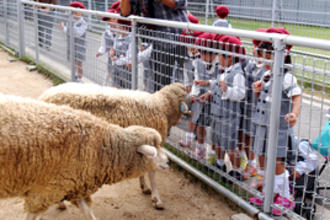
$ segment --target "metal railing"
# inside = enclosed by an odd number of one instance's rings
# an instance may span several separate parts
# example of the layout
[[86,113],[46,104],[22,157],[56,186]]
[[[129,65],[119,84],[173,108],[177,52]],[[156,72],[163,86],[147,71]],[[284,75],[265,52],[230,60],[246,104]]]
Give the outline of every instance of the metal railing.
[[[264,194],[260,193],[253,185],[257,182],[256,178],[240,181],[217,167],[211,160],[208,153],[206,157],[195,152],[199,150],[195,140],[192,140],[192,149],[179,146],[178,141],[186,139],[190,118],[183,118],[181,123],[173,129],[167,141],[171,146],[171,151],[190,163],[181,162],[176,157],[172,157],[189,171],[193,170],[202,179],[210,185],[219,184],[216,190],[228,195],[234,192],[239,197],[231,198],[253,214],[257,214],[256,210],[260,209],[267,214],[272,214],[273,208],[281,209],[283,215],[299,218],[291,209],[282,204],[277,204],[273,197],[277,146],[276,141],[279,134],[279,119],[281,109],[284,69],[289,69],[297,79],[302,92],[301,115],[294,129],[295,134],[298,140],[305,138],[312,141],[323,132],[322,126],[327,120],[325,116],[329,107],[330,75],[330,61],[321,57],[313,57],[296,53],[292,54],[291,64],[283,64],[286,45],[330,51],[330,41],[296,36],[288,36],[235,29],[230,29],[170,21],[151,19],[134,16],[123,18],[118,15],[97,11],[77,9],[63,6],[42,4],[23,0],[15,2],[4,0],[0,0],[0,4],[5,6],[0,13],[0,39],[5,45],[19,52],[19,56],[27,55],[35,59],[36,63],[41,64],[65,78],[87,82],[91,81],[98,84],[153,91],[173,81],[186,81],[186,63],[189,59],[185,51],[192,48],[215,54],[217,58],[225,55],[239,58],[243,66],[243,60],[248,61],[256,60],[264,65],[269,65],[274,73],[272,77],[272,87],[271,106],[269,110],[270,120],[266,125],[268,132],[265,177],[264,181],[261,185],[264,189]],[[273,43],[274,50],[273,59],[262,57],[256,58],[252,53],[252,44],[244,44],[247,54],[240,54],[216,47],[211,48],[197,45],[186,41],[180,41],[181,36],[160,32],[153,28],[149,29],[151,25],[178,28],[184,30],[195,30],[217,34],[238,36],[249,41],[253,39]],[[314,175],[314,188],[311,193],[303,193],[303,200],[295,202],[305,209],[295,210],[300,216],[307,212],[311,214],[310,219],[326,219],[328,215],[328,196],[326,190],[319,190],[328,180],[329,169],[326,168],[321,175],[306,173],[306,178]],[[115,35],[116,44],[106,52],[106,56],[96,57],[101,41],[101,33],[105,31],[107,25],[111,25],[111,30]],[[204,144],[207,153],[211,152],[212,139],[211,134],[218,132],[206,123],[199,126],[204,128],[206,133]],[[151,54],[147,58],[147,65],[140,60],[141,45],[153,45]],[[73,28],[77,21],[82,18],[89,25],[87,30],[78,35]],[[100,21],[103,16],[115,19],[130,21],[131,25],[104,22]],[[241,165],[226,159],[227,171],[231,169],[243,169],[245,164]],[[248,204],[251,196],[257,196],[263,200],[263,205]],[[46,14],[37,7],[42,6],[52,9],[50,14]],[[290,180],[290,185],[294,193],[296,183],[296,177]],[[61,22],[66,23],[67,33],[63,32],[60,27]],[[201,117],[209,117],[208,112],[202,112]],[[82,13],[82,17],[74,17],[76,12]],[[119,42],[130,42],[125,46],[120,46]],[[122,58],[125,62],[120,64],[116,61]],[[289,164],[288,158],[284,157],[283,162]],[[217,119],[212,114],[211,119]],[[260,218],[266,218],[260,213]],[[321,147],[320,142],[315,145]],[[243,153],[241,162],[245,158]],[[318,154],[318,158],[324,158]],[[295,159],[297,163],[297,153]]]

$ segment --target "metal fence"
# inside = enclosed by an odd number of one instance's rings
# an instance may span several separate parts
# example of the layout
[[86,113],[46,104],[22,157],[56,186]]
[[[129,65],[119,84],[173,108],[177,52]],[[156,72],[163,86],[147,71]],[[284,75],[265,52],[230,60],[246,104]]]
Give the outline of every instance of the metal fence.
[[[20,56],[27,55],[56,73],[69,80],[88,82],[125,88],[144,90],[152,92],[173,81],[184,82],[187,87],[194,83],[191,94],[195,99],[191,108],[198,117],[184,117],[178,125],[172,129],[167,141],[171,146],[172,158],[216,189],[237,202],[251,214],[258,214],[258,209],[270,215],[275,214],[292,218],[329,219],[329,194],[327,189],[321,188],[328,185],[330,171],[326,163],[328,154],[329,143],[325,144],[318,137],[329,134],[327,112],[330,107],[330,62],[325,58],[296,53],[291,54],[291,62],[284,64],[286,44],[307,49],[330,50],[330,41],[248,31],[142,18],[138,17],[122,18],[118,21],[119,16],[98,11],[82,10],[61,6],[47,5],[24,1],[12,1],[0,0],[1,10],[0,41],[17,51]],[[268,92],[273,95],[257,98],[253,94],[251,86],[244,87],[244,93],[251,92],[251,100],[239,98],[233,101],[224,102],[217,92],[226,90],[220,83],[222,75],[227,77],[234,67],[228,62],[231,57],[237,68],[243,70],[239,74],[247,81],[255,72],[248,70],[247,66],[254,65],[257,69],[266,68],[271,77],[265,73],[261,79],[264,86],[271,84]],[[254,39],[273,43],[273,50],[268,53],[260,49],[257,57],[251,44],[245,44],[237,50],[229,49],[231,45],[223,45],[216,41],[208,41],[198,45],[189,37],[157,31],[149,26],[152,25],[236,36],[246,39],[250,42]],[[254,103],[270,103],[267,108],[258,110],[268,115],[263,123],[263,138],[260,145],[267,146],[258,153],[266,157],[265,169],[259,166],[261,159],[253,159],[251,153],[252,144],[246,137],[251,135],[253,142],[262,136],[247,132],[240,124],[240,120],[245,119],[252,126],[252,114],[246,114],[248,106],[254,106],[251,111],[255,113],[259,105]],[[277,141],[279,136],[288,136],[288,129],[278,129],[284,124],[278,120],[284,117],[281,103],[285,103],[289,106],[298,105],[301,109],[299,118],[293,130],[294,137],[289,148],[285,145],[282,149]],[[209,79],[217,86],[207,104],[195,104],[202,90],[206,92],[211,88],[201,87],[195,94],[196,82],[200,79]],[[102,35],[109,28],[114,35],[114,44],[106,50],[101,50]],[[245,180],[238,179],[247,166],[247,160],[249,166],[258,168],[259,173],[256,177],[248,176]],[[295,86],[301,89],[301,100],[294,100],[287,92],[285,97],[282,91]],[[193,58],[195,67],[207,72],[206,78],[198,78],[197,71],[189,72],[189,63]],[[289,178],[290,174],[303,162],[306,164],[300,173],[303,177],[299,179],[297,173]],[[227,104],[228,113],[217,114],[218,105]],[[227,88],[236,86],[236,78],[226,82]],[[315,148],[306,148],[302,139],[309,140]],[[276,165],[277,152],[284,152],[285,156],[278,156],[282,160]],[[100,21],[103,15],[115,20],[106,22]],[[46,6],[52,9],[48,12],[43,11],[37,6]],[[228,151],[222,161],[221,149]],[[283,79],[293,75],[290,80],[285,84]],[[317,161],[314,170],[308,165]],[[294,143],[301,143],[302,152]],[[280,166],[284,171],[275,170],[276,166]],[[260,218],[266,219],[267,216],[259,213]],[[293,197],[283,196],[288,191]],[[242,145],[242,149],[236,150],[238,144]],[[179,141],[190,142],[179,145]],[[235,111],[233,105],[240,105]],[[245,48],[246,54],[239,53]],[[210,113],[209,106],[215,112]],[[195,77],[194,82],[188,79]],[[274,197],[274,193],[281,196]],[[195,54],[197,49],[200,55]],[[175,157],[173,153],[182,158]]]

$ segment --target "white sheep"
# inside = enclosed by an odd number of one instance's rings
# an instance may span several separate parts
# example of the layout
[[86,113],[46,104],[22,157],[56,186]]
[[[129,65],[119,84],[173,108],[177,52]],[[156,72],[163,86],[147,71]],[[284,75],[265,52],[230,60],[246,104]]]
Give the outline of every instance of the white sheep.
[[[183,113],[187,112],[188,109],[185,103],[187,94],[186,88],[180,83],[175,83],[166,86],[156,93],[152,94],[146,92],[138,91],[126,90],[100,86],[95,84],[66,83],[51,88],[45,91],[38,99],[60,105],[68,105],[73,108],[85,110],[112,123],[125,127],[132,125],[139,125],[154,128],[160,133],[164,142],[168,134],[171,127],[177,124]],[[155,181],[155,173],[151,170],[149,177],[151,184],[151,191],[153,204],[155,208],[160,209],[164,208],[157,189]],[[145,183],[143,176],[140,176],[140,184],[141,188],[144,193],[150,193],[150,190]]]
[[128,178],[136,178],[151,170],[167,166],[167,158],[160,146],[162,141],[159,133],[155,129],[138,126],[132,126],[125,128],[111,124],[87,112],[73,109],[67,106],[59,106],[30,99],[0,94],[0,199],[12,197],[21,197],[25,199],[24,207],[28,214],[27,220],[35,219],[51,205],[62,201],[67,200],[78,206],[83,212],[87,219],[96,219],[89,206],[91,201],[90,195],[94,193],[104,184],[112,184]]

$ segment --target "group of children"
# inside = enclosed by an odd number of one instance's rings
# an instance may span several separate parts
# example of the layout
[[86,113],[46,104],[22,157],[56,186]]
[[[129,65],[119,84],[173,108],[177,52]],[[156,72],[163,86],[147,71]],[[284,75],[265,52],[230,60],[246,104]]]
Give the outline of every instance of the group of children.
[[[183,146],[195,150],[196,157],[206,158],[205,138],[207,125],[211,127],[211,138],[212,148],[209,152],[209,159],[213,153],[216,158],[214,165],[226,173],[227,169],[224,161],[225,153],[229,156],[233,169],[228,173],[241,181],[252,175],[256,175],[256,164],[255,155],[257,155],[260,167],[258,181],[255,185],[259,189],[263,187],[266,148],[268,143],[268,134],[272,93],[273,76],[271,62],[274,58],[274,48],[271,42],[253,40],[253,52],[254,58],[247,60],[244,56],[245,50],[239,38],[232,36],[218,35],[193,31],[189,33],[186,31],[181,38],[183,42],[202,46],[207,49],[187,48],[189,58],[185,65],[185,82],[190,95],[192,116],[189,123],[185,141],[179,143]],[[286,167],[286,163],[288,144],[292,138],[292,131],[300,112],[301,89],[298,85],[297,80],[288,68],[284,68],[283,75],[281,105],[277,143],[276,170],[274,193],[274,202],[281,202],[285,207],[293,209],[294,205],[290,192],[289,181],[290,174]],[[256,30],[268,33],[289,34],[284,28],[270,28]],[[242,170],[240,161],[242,154],[246,154],[248,158],[246,169]],[[290,64],[291,60],[289,53],[291,46],[286,46],[285,63]],[[253,196],[250,201],[261,206],[261,200]],[[217,12],[228,13],[228,10],[223,10],[224,6],[217,7]],[[225,22],[220,20],[217,24],[222,27]],[[194,139],[198,140],[195,148],[192,144]],[[274,209],[274,214],[280,214],[280,210]],[[196,37],[195,41],[191,42],[191,37]],[[213,49],[221,49],[218,53]]]

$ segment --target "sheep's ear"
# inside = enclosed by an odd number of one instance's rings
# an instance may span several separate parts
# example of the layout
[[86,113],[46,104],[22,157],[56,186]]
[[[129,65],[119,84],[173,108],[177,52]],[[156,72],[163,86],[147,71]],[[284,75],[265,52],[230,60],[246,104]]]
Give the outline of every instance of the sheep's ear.
[[157,149],[155,147],[148,145],[141,145],[141,146],[137,148],[137,152],[138,152],[148,157],[156,157],[157,155]]
[[180,107],[180,111],[184,114],[188,114],[189,112],[189,110],[187,104],[185,102],[181,102]]

